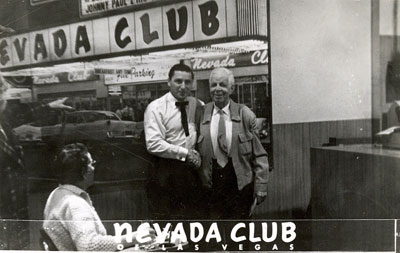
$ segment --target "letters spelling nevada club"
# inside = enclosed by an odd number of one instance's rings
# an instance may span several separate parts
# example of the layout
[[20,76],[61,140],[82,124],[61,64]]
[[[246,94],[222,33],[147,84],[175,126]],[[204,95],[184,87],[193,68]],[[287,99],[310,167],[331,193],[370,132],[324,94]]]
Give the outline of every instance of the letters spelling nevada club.
[[[16,55],[13,65],[21,65],[22,61],[29,65],[27,42],[34,43],[30,46],[31,50],[31,63],[45,62],[50,60],[58,60],[65,58],[69,39],[65,29],[61,27],[48,35],[53,39],[46,40],[45,32],[41,31],[34,33],[34,37],[29,40],[30,34],[28,33],[21,36],[15,36],[12,41],[6,38],[0,39],[0,67],[9,67],[11,59],[11,47]],[[136,36],[137,40],[140,36],[144,43],[148,45],[155,40],[161,40],[159,31],[151,31],[150,16],[146,12],[140,16],[140,20],[142,28],[142,34],[129,34],[123,33],[130,25],[127,18],[123,16],[117,21],[114,27],[113,36],[114,42],[122,51],[135,40],[132,36]],[[200,28],[193,27],[201,31],[194,30],[207,36],[211,36],[217,33],[224,21],[217,18],[219,7],[216,1],[209,1],[197,6],[200,14]],[[167,18],[169,36],[173,41],[181,38],[187,33],[188,27],[188,6],[185,5],[177,9],[171,8],[165,13]],[[71,38],[71,43],[70,47],[73,55],[77,57],[88,56],[88,53],[93,54],[93,46],[90,39],[93,35],[88,32],[88,24],[83,23],[76,26],[75,34],[75,38]],[[178,14],[178,25],[176,22],[176,14]],[[51,59],[49,49],[53,55]],[[53,42],[51,46],[49,41]]]

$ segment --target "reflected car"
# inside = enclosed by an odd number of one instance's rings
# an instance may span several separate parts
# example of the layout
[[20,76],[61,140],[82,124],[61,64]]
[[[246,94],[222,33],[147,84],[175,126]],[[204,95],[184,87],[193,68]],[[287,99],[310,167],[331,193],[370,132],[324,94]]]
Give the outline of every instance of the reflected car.
[[115,141],[124,139],[128,140],[132,139],[138,141],[144,136],[144,127],[142,122],[123,121],[113,112],[107,111],[103,111],[81,110],[83,111],[78,111],[67,113],[64,116],[63,122],[52,126],[46,126],[42,127],[42,140],[45,142],[53,142],[62,140],[66,142],[78,142],[101,141]]
[[19,142],[39,142],[42,140],[41,127],[34,124],[36,123],[32,122],[27,124],[26,124],[13,128],[13,133]]

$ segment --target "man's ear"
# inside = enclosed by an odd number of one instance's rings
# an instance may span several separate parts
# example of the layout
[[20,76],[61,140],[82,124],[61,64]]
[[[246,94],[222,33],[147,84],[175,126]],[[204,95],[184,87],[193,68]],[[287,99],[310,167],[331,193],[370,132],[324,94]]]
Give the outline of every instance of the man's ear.
[[89,170],[87,166],[85,167],[86,166],[82,167],[81,171],[81,175],[84,180],[85,178],[86,180],[87,176]]

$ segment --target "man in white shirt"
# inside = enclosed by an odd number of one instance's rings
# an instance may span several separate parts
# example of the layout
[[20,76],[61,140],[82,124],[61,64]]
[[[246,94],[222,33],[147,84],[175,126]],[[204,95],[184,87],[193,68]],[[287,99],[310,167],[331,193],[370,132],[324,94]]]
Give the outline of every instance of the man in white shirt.
[[199,168],[201,161],[200,156],[194,149],[196,143],[197,133],[196,126],[201,116],[201,103],[195,98],[189,96],[193,84],[194,74],[190,67],[181,63],[175,65],[170,69],[168,84],[170,92],[150,103],[146,109],[144,117],[144,122],[146,143],[147,151],[157,157],[156,165],[150,180],[148,191],[150,208],[155,219],[184,219],[196,218],[198,192],[197,188],[198,182],[197,174],[193,168]]

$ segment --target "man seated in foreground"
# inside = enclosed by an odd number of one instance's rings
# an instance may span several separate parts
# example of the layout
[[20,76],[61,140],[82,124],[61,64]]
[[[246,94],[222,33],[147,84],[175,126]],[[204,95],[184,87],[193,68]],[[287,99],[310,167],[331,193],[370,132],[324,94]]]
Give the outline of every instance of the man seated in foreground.
[[[123,248],[139,244],[136,239],[137,232],[133,233],[131,243],[126,236],[122,236],[120,243],[115,236],[106,235],[106,230],[93,206],[86,189],[92,185],[94,181],[95,162],[92,158],[85,145],[78,143],[65,145],[57,158],[57,166],[55,170],[60,185],[51,193],[47,201],[44,211],[44,219],[43,228],[58,250],[67,251],[79,250],[88,251],[116,251],[119,244],[123,244]],[[148,231],[150,238],[154,240],[154,231]]]

